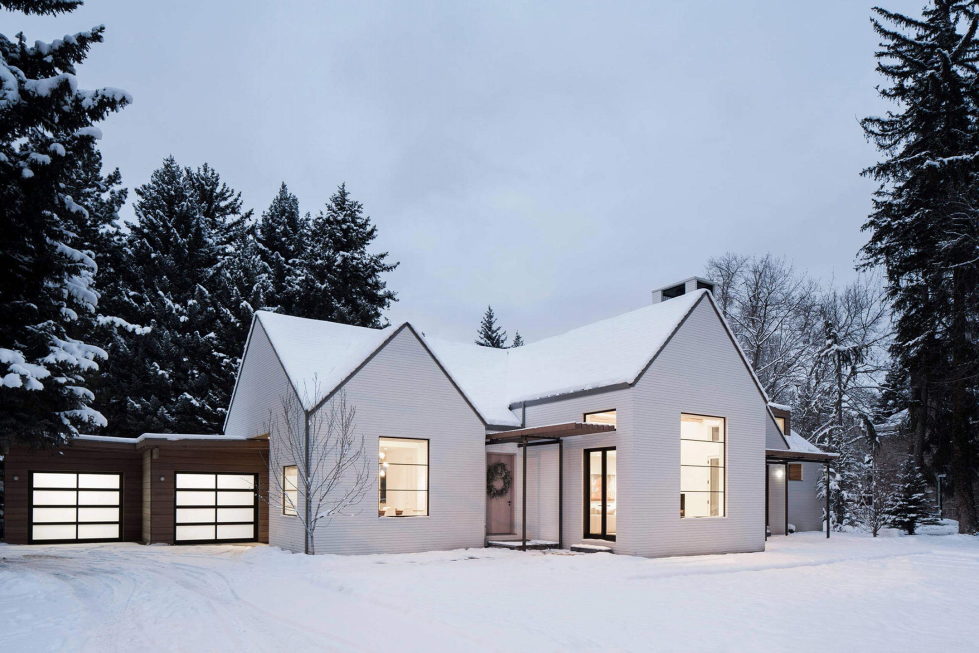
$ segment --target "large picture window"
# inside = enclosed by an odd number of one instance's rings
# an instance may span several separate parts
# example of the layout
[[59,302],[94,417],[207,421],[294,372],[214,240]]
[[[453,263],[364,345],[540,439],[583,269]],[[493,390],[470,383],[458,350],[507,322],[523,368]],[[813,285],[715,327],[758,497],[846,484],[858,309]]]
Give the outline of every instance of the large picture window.
[[298,501],[298,467],[293,465],[283,467],[283,497],[282,514],[293,516],[297,515]]
[[681,414],[680,443],[681,456],[680,465],[680,516],[685,518],[725,516],[725,453],[726,427],[725,418],[699,415]]
[[378,513],[380,517],[407,517],[428,515],[428,469],[429,441],[424,439],[392,438],[381,437],[379,441],[378,466],[378,482],[379,492]]

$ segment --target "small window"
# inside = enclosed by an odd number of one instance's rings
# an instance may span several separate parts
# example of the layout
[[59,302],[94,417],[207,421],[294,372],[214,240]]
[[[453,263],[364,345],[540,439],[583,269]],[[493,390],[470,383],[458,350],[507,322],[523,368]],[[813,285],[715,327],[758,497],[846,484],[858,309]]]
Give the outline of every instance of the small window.
[[297,516],[298,498],[298,467],[294,465],[283,467],[283,498],[282,513],[285,515]]
[[608,425],[615,427],[617,424],[617,418],[616,409],[589,413],[584,414],[584,423]]
[[722,517],[726,515],[725,496],[725,453],[726,439],[724,418],[698,415],[681,414],[680,430],[680,516],[684,518],[709,517]]
[[705,289],[712,292],[714,291],[714,284],[698,280],[697,283],[697,289]]
[[774,418],[777,425],[781,433],[785,435],[786,433],[785,417],[775,416]]
[[428,515],[428,495],[429,441],[422,439],[396,438],[380,437],[379,441],[378,476],[378,517],[407,517]]
[[803,481],[803,465],[800,463],[789,463],[788,466],[788,479],[791,481]]
[[672,287],[664,289],[661,292],[664,299],[676,298],[685,294],[685,284],[679,284],[679,285]]

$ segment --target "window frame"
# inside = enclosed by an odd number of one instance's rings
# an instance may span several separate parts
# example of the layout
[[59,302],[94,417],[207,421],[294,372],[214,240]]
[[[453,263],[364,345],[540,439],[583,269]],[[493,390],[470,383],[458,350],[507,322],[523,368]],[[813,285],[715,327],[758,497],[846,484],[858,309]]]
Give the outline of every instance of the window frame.
[[[583,539],[596,539],[610,541],[616,541],[617,533],[617,519],[616,522],[616,533],[609,535],[607,525],[607,455],[609,451],[616,451],[616,467],[618,466],[617,455],[617,446],[609,446],[588,448],[583,450]],[[590,534],[590,519],[591,491],[590,482],[591,468],[590,455],[596,452],[602,452],[601,460],[602,496],[601,502],[603,506],[603,511],[601,517],[601,534]],[[617,501],[618,488],[616,488],[616,505]]]
[[[378,436],[377,452],[380,453],[381,446],[381,442],[386,439],[391,440],[405,440],[422,442],[426,443],[425,449],[426,455],[424,467],[426,468],[426,486],[424,490],[413,490],[416,491],[424,491],[426,499],[425,510],[425,515],[392,515],[390,516],[378,514],[378,519],[417,518],[426,518],[431,516],[430,504],[431,492],[431,466],[430,462],[431,454],[431,443],[429,438],[404,437],[396,436]],[[380,504],[381,492],[381,478],[378,473],[377,486],[377,503]],[[391,464],[398,464],[418,466],[422,466],[421,464],[413,463],[388,463]],[[392,490],[395,491],[413,491],[411,490]],[[385,486],[385,491],[389,490]],[[379,461],[378,466],[382,465]]]
[[[708,490],[702,491],[691,491],[683,492],[682,487],[682,468],[689,467],[711,468],[711,466],[686,465],[682,464],[682,443],[680,460],[681,482],[679,495],[681,500],[681,508],[680,519],[723,519],[728,517],[727,506],[727,493],[728,475],[727,471],[728,439],[728,425],[726,417],[701,413],[681,412],[680,417],[681,424],[684,416],[704,418],[721,420],[723,425],[722,439],[720,443],[722,447],[722,464],[719,469],[724,470],[723,476],[724,480],[723,489],[719,491]],[[709,515],[700,517],[688,516],[682,513],[683,507],[683,495],[687,493],[713,493],[722,495],[721,507],[722,515]],[[679,442],[689,441],[698,442],[712,442],[708,440],[699,440],[687,438],[683,438],[681,429]]]
[[[299,494],[298,483],[299,479],[298,470],[298,465],[293,464],[291,465],[284,465],[282,468],[282,516],[294,516],[298,517],[298,502]],[[290,491],[296,493],[293,503],[292,513],[288,511],[287,502],[289,491],[286,487],[287,470],[291,468],[296,468],[296,483],[294,489]]]
[[583,423],[604,424],[600,422],[589,422],[588,419],[589,416],[594,415],[605,413],[615,413],[615,424],[612,426],[617,430],[617,408],[610,408],[608,409],[591,411],[583,413]]

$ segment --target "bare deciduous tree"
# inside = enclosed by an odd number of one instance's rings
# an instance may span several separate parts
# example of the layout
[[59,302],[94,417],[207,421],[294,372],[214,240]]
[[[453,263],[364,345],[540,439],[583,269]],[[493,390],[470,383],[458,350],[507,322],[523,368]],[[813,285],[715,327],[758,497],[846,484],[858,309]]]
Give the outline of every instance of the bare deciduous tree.
[[[306,410],[295,392],[287,391],[281,396],[279,416],[270,410],[268,425],[270,481],[268,494],[265,498],[273,509],[279,505],[295,514],[304,531],[305,541],[304,549],[307,554],[315,554],[315,533],[318,527],[327,525],[333,517],[360,503],[371,487],[369,460],[366,454],[364,437],[356,434],[355,424],[356,410],[348,401],[343,390],[325,404]],[[295,491],[287,485],[284,468],[296,467]],[[319,396],[314,389],[313,396]]]

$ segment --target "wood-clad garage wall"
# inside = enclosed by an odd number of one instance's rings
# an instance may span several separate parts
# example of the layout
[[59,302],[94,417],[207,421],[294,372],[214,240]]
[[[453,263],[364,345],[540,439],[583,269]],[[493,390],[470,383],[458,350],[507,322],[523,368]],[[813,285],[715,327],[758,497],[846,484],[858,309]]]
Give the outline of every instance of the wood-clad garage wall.
[[122,474],[122,513],[121,536],[124,541],[141,541],[142,482],[143,478],[141,459],[133,444],[75,440],[70,447],[58,450],[35,450],[12,447],[5,460],[5,541],[11,544],[25,544],[29,542],[30,508],[29,484],[31,472],[110,472]]
[[[259,497],[268,496],[267,440],[232,441],[226,442],[204,441],[159,441],[148,440],[141,444],[149,454],[148,460],[149,496],[151,505],[149,531],[143,540],[149,543],[175,544],[175,474],[181,472],[212,472],[254,473],[259,475]],[[258,542],[268,542],[268,504],[260,499],[258,514],[259,525]]]

